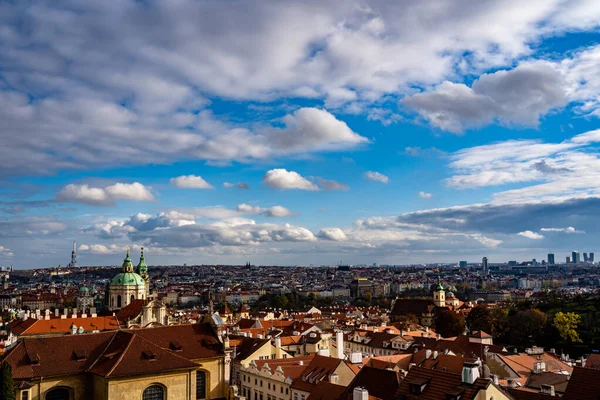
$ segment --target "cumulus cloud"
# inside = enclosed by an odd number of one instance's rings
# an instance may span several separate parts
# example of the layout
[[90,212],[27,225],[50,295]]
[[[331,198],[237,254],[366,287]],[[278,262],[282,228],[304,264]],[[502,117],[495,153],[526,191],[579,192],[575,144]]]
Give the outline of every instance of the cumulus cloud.
[[149,189],[139,182],[135,182],[131,184],[123,183],[117,183],[103,188],[91,187],[86,184],[69,184],[62,189],[56,196],[56,201],[77,202],[86,204],[103,206],[114,205],[117,200],[144,201],[153,201],[155,199]]
[[181,176],[174,178],[170,179],[170,185],[180,188],[184,188],[207,189],[213,189],[214,187],[203,179],[202,177],[193,175],[189,175],[185,176]]
[[529,239],[537,240],[544,239],[544,235],[534,232],[530,230],[526,230],[526,231],[519,232],[518,235],[525,237]]
[[567,101],[567,80],[557,69],[545,63],[540,62],[533,64],[525,64],[511,70],[482,75],[478,80],[474,81],[471,87],[446,81],[438,85],[430,92],[419,93],[405,98],[403,103],[414,109],[433,125],[441,129],[456,133],[460,133],[466,128],[488,124],[496,120],[502,123],[529,126],[537,126],[540,117],[546,114],[551,109],[565,105]]
[[86,245],[88,244],[83,244],[78,247],[78,251],[86,253],[97,254],[101,255],[112,254],[116,254],[124,251],[125,248],[122,246],[118,246],[115,244],[108,245],[98,244],[94,244]]
[[419,192],[419,197],[426,199],[432,198],[433,196],[433,194],[431,193],[429,193],[422,191]]
[[248,190],[251,188],[250,187],[247,183],[243,182],[233,183],[228,182],[224,182],[223,185],[223,187],[228,188],[235,188],[244,190]]
[[[102,6],[59,1],[28,4],[16,2],[5,5],[0,22],[5,29],[2,66],[8,89],[0,92],[0,118],[3,122],[0,170],[4,174],[51,173],[61,169],[171,162],[182,159],[221,161],[261,159],[291,154],[351,147],[367,141],[324,110],[306,108],[284,116],[277,125],[240,126],[214,117],[206,108],[211,97],[239,100],[271,100],[300,97],[320,100],[333,107],[359,103],[370,118],[389,123],[397,117],[376,104],[388,95],[400,97],[418,87],[431,87],[460,73],[475,74],[504,67],[533,54],[532,43],[557,34],[597,28],[600,14],[589,2],[559,2],[537,1],[518,4],[504,0],[480,2],[466,0],[457,8],[453,2],[441,2],[435,9],[425,2],[349,2],[342,8],[337,1],[284,2],[256,5],[184,0],[168,7],[161,3],[125,3],[108,0]],[[495,73],[479,80],[478,87],[439,87],[429,96],[409,97],[408,103],[441,127],[457,130],[466,126],[461,118],[478,124],[495,117],[530,125],[536,116],[561,103],[560,91],[554,91],[554,82],[536,68],[534,79],[523,81],[526,66],[517,66],[518,72]],[[589,50],[560,62],[548,62],[568,80],[568,101],[579,101],[582,114],[596,115],[597,58]],[[437,102],[434,95],[467,101],[466,110]],[[491,98],[494,115],[485,114],[473,100]],[[514,107],[506,109],[510,96],[521,94]],[[522,89],[514,82],[524,82]]]
[[389,180],[388,176],[385,175],[375,171],[369,171],[364,174],[364,175],[367,179],[372,181],[379,182],[387,184]]
[[333,191],[344,191],[349,190],[349,186],[343,183],[333,180],[328,180],[321,178],[317,178],[318,183],[323,189]]
[[317,191],[319,190],[318,186],[294,171],[288,171],[285,169],[273,169],[268,171],[267,171],[263,177],[263,183],[272,188],[285,190],[286,189],[295,189],[313,191]]
[[334,241],[343,241],[347,239],[347,236],[342,229],[338,228],[323,228],[318,232],[317,236],[322,239]]

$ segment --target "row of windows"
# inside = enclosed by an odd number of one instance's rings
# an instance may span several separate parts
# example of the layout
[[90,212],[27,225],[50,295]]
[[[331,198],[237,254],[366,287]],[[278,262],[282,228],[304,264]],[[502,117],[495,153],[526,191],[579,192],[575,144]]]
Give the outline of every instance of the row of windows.
[[[259,380],[255,378],[254,381],[254,385],[257,386],[263,387],[263,379]],[[277,390],[277,386],[274,382],[272,385],[269,381],[267,385],[267,386],[269,390]],[[251,377],[246,375],[247,374],[243,374],[242,377],[243,382],[247,382],[250,383],[251,381]],[[280,386],[280,393],[284,393],[284,385]],[[289,394],[289,388],[285,387],[285,395]]]
[[[166,400],[166,389],[163,385],[155,384],[145,389],[142,395],[142,400]],[[71,389],[64,387],[58,387],[47,392],[45,396],[45,400],[70,400],[71,396]],[[196,399],[202,399],[206,398],[206,373],[202,371],[197,371],[196,380]],[[29,391],[23,391],[21,394],[21,400],[29,400]]]

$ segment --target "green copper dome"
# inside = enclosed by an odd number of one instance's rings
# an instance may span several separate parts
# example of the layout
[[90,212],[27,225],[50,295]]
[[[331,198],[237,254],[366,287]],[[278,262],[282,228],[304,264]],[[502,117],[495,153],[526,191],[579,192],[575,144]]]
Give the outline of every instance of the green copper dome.
[[145,262],[144,254],[144,250],[142,246],[141,251],[140,260],[138,265],[137,266],[136,272],[139,274],[147,274],[148,270],[148,268]]
[[145,282],[142,277],[138,274],[133,272],[121,272],[114,277],[111,281],[110,285],[135,285],[144,286]]
[[440,277],[438,275],[438,283],[435,289],[436,292],[439,292],[444,291],[444,288],[441,283]]

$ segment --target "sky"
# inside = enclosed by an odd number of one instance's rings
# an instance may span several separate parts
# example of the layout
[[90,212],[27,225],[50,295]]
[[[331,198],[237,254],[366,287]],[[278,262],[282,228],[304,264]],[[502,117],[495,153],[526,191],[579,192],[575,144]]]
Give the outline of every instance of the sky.
[[0,264],[21,269],[66,265],[75,239],[79,265],[119,265],[129,245],[135,258],[143,246],[149,265],[246,263],[287,265],[370,264],[403,264],[489,260],[496,261],[543,259],[552,251],[560,262],[573,250],[600,253],[600,3],[596,0],[437,0],[418,2],[405,0],[151,1],[108,0],[95,2],[49,1],[0,2]]

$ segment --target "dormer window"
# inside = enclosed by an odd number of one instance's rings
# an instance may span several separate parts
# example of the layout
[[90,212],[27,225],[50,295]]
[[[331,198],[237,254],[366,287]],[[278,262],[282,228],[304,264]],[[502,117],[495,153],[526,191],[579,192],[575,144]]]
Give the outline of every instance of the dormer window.
[[429,382],[429,379],[423,378],[421,379],[416,379],[410,382],[409,383],[409,390],[411,394],[419,395],[422,394],[426,387]]
[[145,351],[142,353],[144,358],[149,361],[156,361],[156,354],[151,351]]

